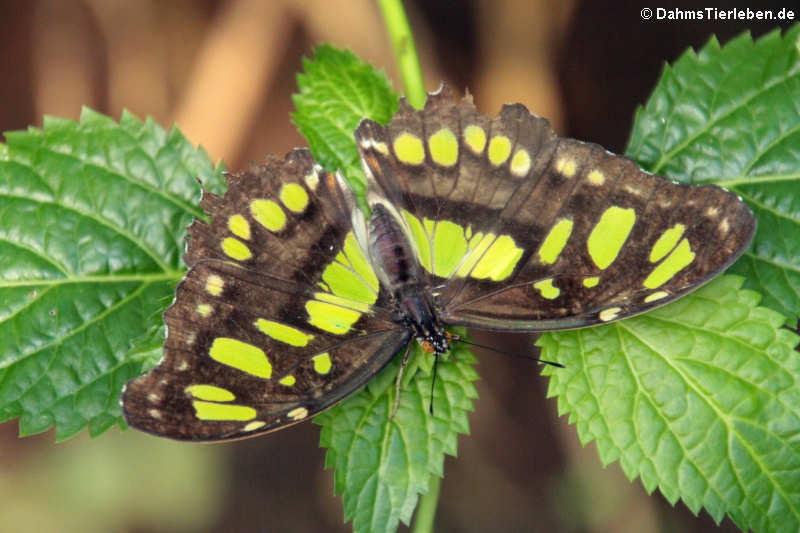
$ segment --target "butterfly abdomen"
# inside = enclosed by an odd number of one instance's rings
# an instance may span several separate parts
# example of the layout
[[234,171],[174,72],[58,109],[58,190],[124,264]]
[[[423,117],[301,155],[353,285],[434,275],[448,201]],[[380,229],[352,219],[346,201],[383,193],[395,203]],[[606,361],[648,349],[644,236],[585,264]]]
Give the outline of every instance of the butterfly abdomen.
[[418,284],[423,277],[415,256],[402,230],[394,218],[382,204],[375,204],[369,222],[369,251],[374,264],[382,275],[383,280],[387,288],[395,296],[402,287],[411,284]]
[[400,225],[385,206],[380,203],[372,205],[372,212],[369,222],[369,251],[374,266],[383,283],[391,293],[395,302],[397,314],[396,320],[411,329],[419,340],[430,344],[435,352],[444,353],[449,349],[446,337],[434,310],[425,282],[426,278]]

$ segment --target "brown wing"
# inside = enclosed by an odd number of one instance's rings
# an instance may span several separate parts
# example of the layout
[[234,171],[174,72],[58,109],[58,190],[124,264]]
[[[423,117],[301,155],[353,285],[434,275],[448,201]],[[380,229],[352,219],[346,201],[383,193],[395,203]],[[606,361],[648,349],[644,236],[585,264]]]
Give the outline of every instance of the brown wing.
[[306,150],[295,150],[283,160],[273,159],[244,173],[228,177],[229,189],[224,197],[206,195],[203,204],[212,221],[193,223],[186,259],[191,268],[176,290],[176,300],[164,315],[168,330],[163,361],[148,374],[129,382],[123,395],[123,410],[129,425],[158,435],[184,440],[217,440],[246,437],[294,424],[328,407],[354,391],[376,374],[408,340],[408,332],[392,322],[386,299],[356,237],[352,197],[346,185],[318,167]]
[[435,291],[442,319],[448,323],[509,330],[535,330],[573,328],[624,318],[672,300],[697,287],[729,266],[748,247],[756,222],[748,207],[735,195],[717,186],[685,186],[643,171],[631,161],[592,144],[558,137],[544,118],[533,115],[521,104],[507,105],[496,118],[479,114],[468,97],[458,102],[446,87],[430,96],[423,111],[414,110],[403,101],[397,114],[386,127],[365,120],[355,133],[369,181],[371,202],[386,201],[396,206]]

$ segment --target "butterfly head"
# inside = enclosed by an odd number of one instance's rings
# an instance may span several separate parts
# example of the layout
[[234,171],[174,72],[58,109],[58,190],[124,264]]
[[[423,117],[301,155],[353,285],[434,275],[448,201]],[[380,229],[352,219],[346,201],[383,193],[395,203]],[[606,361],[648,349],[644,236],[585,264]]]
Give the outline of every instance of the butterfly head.
[[396,321],[408,329],[418,341],[425,352],[432,354],[443,354],[449,351],[451,335],[445,331],[426,292],[419,285],[409,285],[400,288],[397,294],[397,314]]
[[407,326],[413,330],[414,334],[424,351],[431,354],[443,354],[449,351],[450,347],[450,336],[444,329],[427,301],[420,302],[416,299],[410,299],[408,308],[409,312],[408,316]]

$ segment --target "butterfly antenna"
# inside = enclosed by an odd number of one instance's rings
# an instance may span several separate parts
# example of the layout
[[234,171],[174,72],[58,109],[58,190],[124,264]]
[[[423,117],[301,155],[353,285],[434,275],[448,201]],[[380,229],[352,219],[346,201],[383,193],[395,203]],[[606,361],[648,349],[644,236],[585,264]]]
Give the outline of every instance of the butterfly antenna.
[[566,368],[563,364],[556,362],[542,359],[525,354],[503,351],[493,347],[469,341],[459,336],[453,335],[450,341],[457,342],[461,342],[465,344],[478,347],[502,354],[536,361],[548,365],[561,368]]

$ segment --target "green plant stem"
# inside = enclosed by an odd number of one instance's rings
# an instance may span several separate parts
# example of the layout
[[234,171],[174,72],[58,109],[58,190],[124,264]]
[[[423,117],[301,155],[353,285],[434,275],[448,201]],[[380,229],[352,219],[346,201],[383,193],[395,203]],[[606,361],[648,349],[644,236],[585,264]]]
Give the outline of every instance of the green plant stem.
[[429,489],[427,493],[421,495],[420,501],[414,523],[412,533],[432,533],[434,520],[437,507],[440,489],[441,479],[437,474],[431,474],[429,482]]
[[421,68],[410,26],[401,0],[377,0],[386,26],[389,33],[399,71],[402,79],[407,100],[414,109],[420,109],[424,106],[426,95]]

